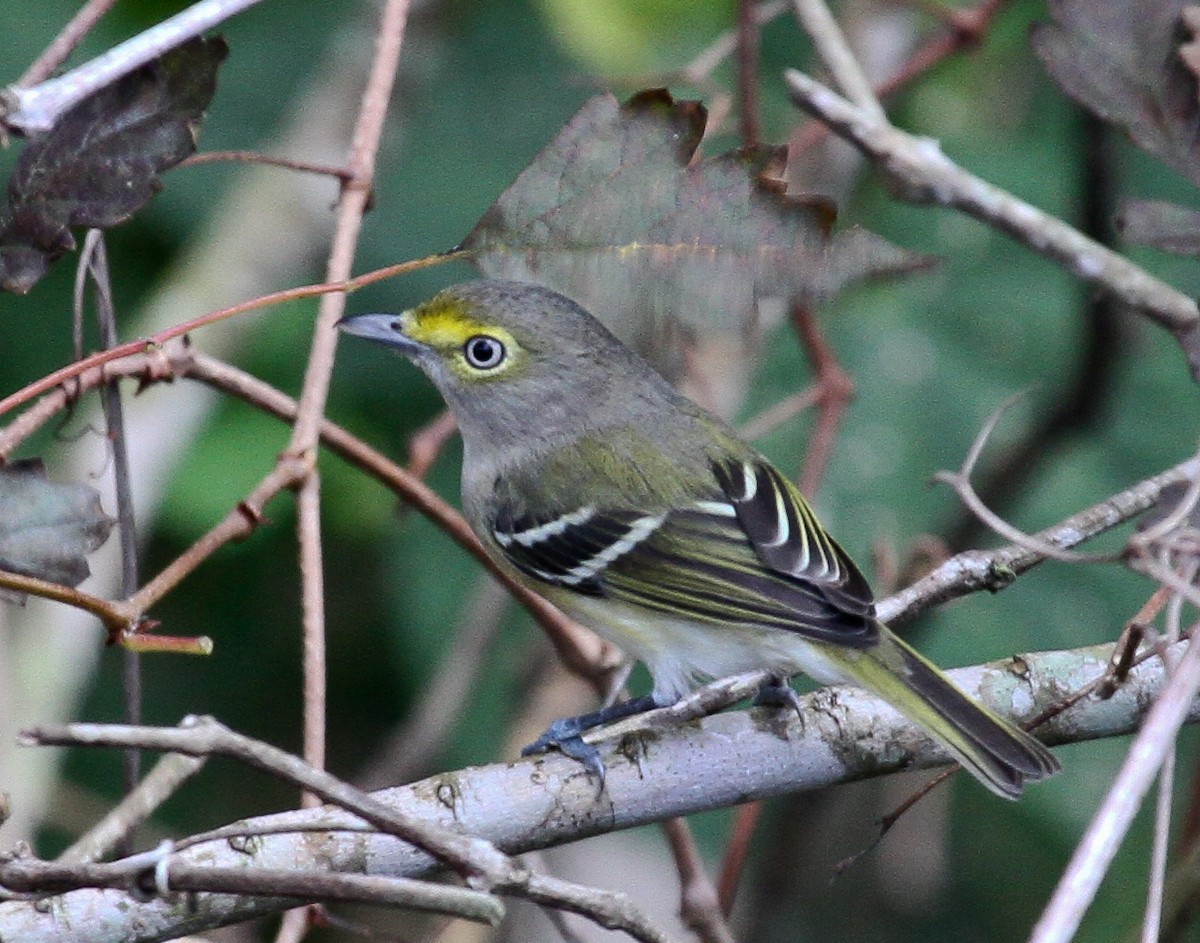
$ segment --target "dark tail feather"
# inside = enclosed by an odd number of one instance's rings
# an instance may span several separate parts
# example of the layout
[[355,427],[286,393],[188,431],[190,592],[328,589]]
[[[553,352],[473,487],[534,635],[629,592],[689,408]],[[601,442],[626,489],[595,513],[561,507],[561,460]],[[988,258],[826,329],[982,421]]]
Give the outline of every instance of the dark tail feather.
[[1046,747],[1032,736],[969,698],[935,667],[885,628],[880,647],[871,653],[883,663],[880,668],[891,667],[902,684],[878,684],[878,678],[862,678],[868,685],[938,740],[973,775],[994,792],[1009,798],[1019,798],[1025,783],[1050,777],[1061,769],[1060,763]]

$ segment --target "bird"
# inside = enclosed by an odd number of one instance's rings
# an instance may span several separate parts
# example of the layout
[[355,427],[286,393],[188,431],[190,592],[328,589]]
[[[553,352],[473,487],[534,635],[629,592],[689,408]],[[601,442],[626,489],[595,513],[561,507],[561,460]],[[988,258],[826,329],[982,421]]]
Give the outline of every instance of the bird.
[[870,584],[791,481],[725,423],[686,397],[575,301],[546,287],[525,282],[484,279],[461,283],[400,314],[357,314],[339,321],[341,331],[389,346],[409,358],[436,386],[456,420],[463,442],[461,490],[463,514],[490,556],[508,573],[646,666],[654,683],[650,694],[555,723],[526,752],[558,748],[604,778],[597,749],[581,739],[584,730],[643,710],[671,705],[704,681],[762,669],[769,673],[758,701],[777,705],[795,701],[786,679],[802,673],[823,684],[851,683],[877,695],[930,735],[975,778],[1000,797],[1018,798],[1024,786],[1059,772],[1059,761],[1039,740],[965,695],[948,677],[878,620]]

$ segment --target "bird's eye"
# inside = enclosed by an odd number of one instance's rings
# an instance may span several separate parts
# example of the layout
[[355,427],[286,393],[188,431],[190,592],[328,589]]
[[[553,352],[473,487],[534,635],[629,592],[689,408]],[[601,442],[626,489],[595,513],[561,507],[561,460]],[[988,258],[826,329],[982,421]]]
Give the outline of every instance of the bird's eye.
[[477,335],[468,339],[463,346],[463,354],[468,364],[476,369],[483,370],[494,369],[502,363],[506,355],[506,350],[504,344],[494,337],[487,335]]

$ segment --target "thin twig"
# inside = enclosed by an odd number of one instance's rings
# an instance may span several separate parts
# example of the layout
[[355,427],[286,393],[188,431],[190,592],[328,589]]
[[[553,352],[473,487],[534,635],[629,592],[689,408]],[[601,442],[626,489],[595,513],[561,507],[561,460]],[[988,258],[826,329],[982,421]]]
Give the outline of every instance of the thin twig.
[[258,152],[242,150],[224,150],[220,151],[207,151],[191,155],[179,163],[177,167],[192,167],[221,162],[239,162],[279,167],[285,169],[335,178],[345,183],[351,179],[353,172],[344,167],[316,163],[292,158],[276,157]]
[[824,477],[842,419],[855,391],[854,381],[841,366],[834,351],[825,338],[812,310],[806,305],[795,303],[792,307],[792,321],[803,342],[804,350],[817,377],[818,409],[816,424],[809,441],[799,485],[801,492],[810,497],[815,495]]
[[817,403],[820,399],[822,391],[817,383],[804,390],[790,395],[763,410],[740,425],[738,431],[742,438],[752,440],[765,436],[776,428]]
[[1141,943],[1159,943],[1162,924],[1166,873],[1170,841],[1172,798],[1176,760],[1176,750],[1172,747],[1165,756],[1158,776],[1158,788],[1154,813],[1154,835],[1150,863],[1147,896],[1141,935]]
[[423,480],[445,446],[457,432],[458,428],[453,415],[449,410],[444,410],[440,415],[423,427],[417,430],[409,439],[408,448],[409,472]]
[[169,753],[164,755],[149,773],[96,825],[59,855],[57,862],[65,864],[99,861],[119,844],[132,835],[137,825],[144,821],[205,765],[205,758]]
[[[911,84],[948,58],[959,53],[977,48],[981,43],[993,19],[1003,5],[1012,0],[985,0],[972,9],[957,9],[942,19],[949,21],[950,27],[921,46],[909,57],[895,74],[874,86],[872,91],[877,99],[885,99]],[[797,128],[790,137],[789,146],[790,153],[800,153],[812,148],[827,137],[830,132],[829,126],[819,121],[811,121]]]
[[[143,862],[147,855],[137,855],[130,859],[111,862],[62,863],[20,858],[0,862],[0,882],[10,889],[35,894],[58,893],[85,888],[133,889],[143,894],[197,892],[354,902],[403,907],[454,916],[495,925],[504,916],[504,905],[492,894],[448,884],[399,877],[261,868],[214,867],[164,859],[165,868]],[[155,886],[159,879],[166,887]]]
[[[739,30],[735,29],[723,33],[676,74],[681,82],[694,85],[707,85],[713,71],[737,50]],[[756,6],[754,13],[755,23],[758,27],[762,27],[782,14],[787,8],[786,0],[770,0]]]
[[384,267],[340,282],[315,284],[280,290],[181,322],[145,338],[124,343],[104,351],[97,352],[69,364],[42,377],[0,400],[0,416],[25,403],[79,376],[93,367],[101,366],[127,356],[152,351],[199,329],[239,315],[291,301],[338,292],[349,293],[367,285],[461,257],[462,253],[449,252],[437,254]]
[[1113,562],[1117,557],[1112,554],[1085,554],[1075,553],[1022,531],[1010,524],[985,505],[971,483],[971,477],[986,445],[1003,415],[1025,394],[1019,393],[1011,396],[999,405],[987,419],[974,440],[958,472],[938,471],[933,476],[933,480],[947,484],[952,487],[964,505],[983,523],[1003,538],[1026,547],[1044,558],[1073,563]]
[[488,843],[419,821],[383,805],[375,798],[273,746],[238,734],[211,718],[191,716],[173,728],[86,724],[73,724],[35,728],[22,732],[21,741],[43,745],[128,747],[175,752],[198,757],[225,756],[302,787],[355,814],[378,829],[416,845],[463,874],[483,878],[488,885],[498,884],[509,871],[505,857]]
[[[1047,559],[1046,555],[1026,542],[1020,542],[990,551],[969,551],[956,555],[904,590],[878,602],[876,609],[880,620],[890,623],[912,618],[935,605],[983,589],[994,592],[1005,588],[1023,573]],[[1062,549],[1073,547],[1133,518],[1154,506],[1164,488],[1173,484],[1192,481],[1200,472],[1200,458],[1194,456],[1160,474],[1144,480],[1033,535],[1036,544]]]
[[96,24],[115,4],[117,0],[88,0],[64,27],[51,43],[34,61],[25,72],[14,84],[23,87],[34,85],[47,79],[69,57],[71,53],[93,28]]
[[0,571],[0,587],[18,593],[31,595],[69,605],[95,616],[114,634],[126,628],[131,622],[120,605],[76,589],[35,577],[7,571]]
[[[311,766],[322,768],[325,760],[326,667],[325,650],[324,586],[320,518],[320,479],[316,470],[315,457],[336,347],[336,321],[345,313],[345,293],[329,293],[321,296],[291,438],[279,466],[295,468],[300,475],[291,483],[297,492],[297,540],[300,553],[304,689],[304,754]],[[326,271],[326,282],[343,282],[350,278],[363,217],[370,202],[376,158],[399,61],[409,7],[408,0],[387,0],[381,13],[371,64],[346,162],[350,175],[343,183]],[[304,804],[317,804],[316,796],[304,796]]]
[[737,0],[737,95],[741,137],[743,146],[756,145],[760,140],[759,107],[758,96],[759,29],[756,17],[756,3],[752,0]]
[[673,817],[664,821],[663,826],[681,881],[681,915],[686,926],[693,931],[703,943],[736,943],[725,917],[717,891],[709,877],[693,835],[684,818]]
[[[326,714],[327,692],[326,641],[324,614],[325,586],[319,525],[320,509],[320,479],[312,474],[297,491],[297,537],[301,583],[302,632],[303,722],[303,754],[306,761],[315,768],[324,768],[326,760]],[[306,792],[301,798],[303,807],[314,807],[319,804],[319,798]]]
[[[114,379],[104,384],[101,394],[108,443],[111,450],[121,564],[120,595],[125,598],[133,593],[139,584],[138,545],[124,411],[118,382]],[[110,348],[118,344],[116,317],[103,232],[97,228],[87,231],[79,261],[79,274],[85,273],[93,286],[96,312],[102,348]],[[135,649],[123,648],[121,653],[122,667],[122,693],[125,722],[133,726],[142,722],[142,691],[141,656]],[[123,754],[123,783],[126,794],[133,791],[140,777],[140,754],[134,749]],[[76,324],[83,324],[83,280],[76,278]],[[122,842],[121,849],[126,853],[132,850],[135,835],[131,832]],[[136,623],[131,623],[130,629],[136,631]]]
[[873,114],[877,120],[885,120],[885,115],[872,86],[855,57],[843,32],[823,0],[793,0],[793,8],[798,19],[811,38],[821,59],[844,94],[867,114]]
[[1030,943],[1066,943],[1074,937],[1084,913],[1090,905],[1146,793],[1174,744],[1178,732],[1200,688],[1200,645],[1188,644],[1176,671],[1150,710],[1103,802],[1066,868],[1051,899],[1031,934]]

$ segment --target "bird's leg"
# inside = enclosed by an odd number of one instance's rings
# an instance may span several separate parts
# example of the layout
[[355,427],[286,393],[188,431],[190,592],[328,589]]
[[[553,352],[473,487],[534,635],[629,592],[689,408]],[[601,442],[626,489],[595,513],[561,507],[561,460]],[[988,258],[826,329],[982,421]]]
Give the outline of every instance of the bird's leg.
[[762,683],[752,701],[753,706],[766,706],[780,708],[790,708],[803,718],[802,706],[798,695],[788,683],[788,679],[783,676],[771,675]]
[[655,699],[653,695],[646,695],[616,703],[602,709],[582,715],[560,719],[552,723],[538,739],[521,751],[523,756],[544,752],[554,748],[583,764],[588,771],[596,775],[602,786],[604,781],[605,767],[597,749],[583,740],[581,735],[590,729],[662,706]]

